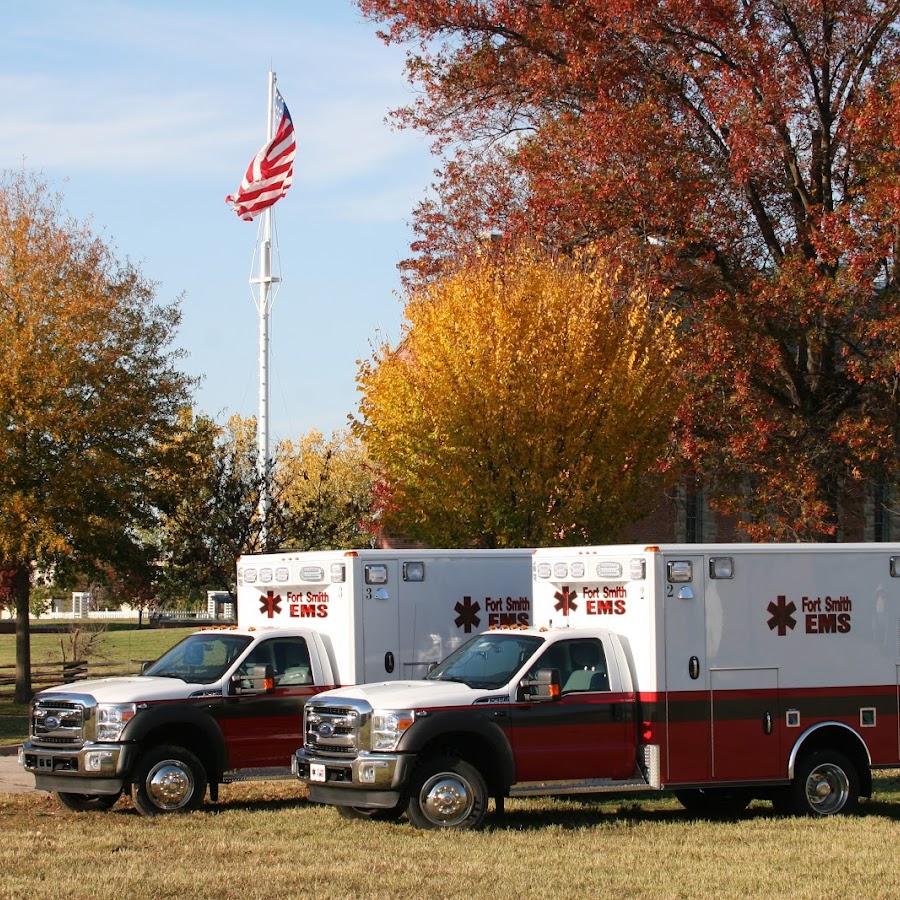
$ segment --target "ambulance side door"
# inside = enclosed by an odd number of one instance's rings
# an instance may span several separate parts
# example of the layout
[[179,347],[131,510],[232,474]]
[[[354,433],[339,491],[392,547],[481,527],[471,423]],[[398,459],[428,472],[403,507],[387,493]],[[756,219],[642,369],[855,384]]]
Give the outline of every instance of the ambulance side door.
[[711,773],[711,725],[706,630],[704,558],[699,556],[681,555],[665,560],[663,575],[664,642],[666,738],[664,747],[663,776],[665,781],[672,783],[708,780]]

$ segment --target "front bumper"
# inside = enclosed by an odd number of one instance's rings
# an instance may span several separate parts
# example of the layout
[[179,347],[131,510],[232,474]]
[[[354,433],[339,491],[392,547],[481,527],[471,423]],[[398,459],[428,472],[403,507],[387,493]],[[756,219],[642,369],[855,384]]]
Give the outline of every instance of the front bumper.
[[292,759],[292,772],[308,786],[310,800],[331,805],[367,808],[394,808],[400,801],[415,758],[406,755],[381,753],[373,754],[362,753],[351,759],[316,756],[301,748]]
[[35,787],[39,790],[68,793],[113,794],[123,790],[129,765],[136,749],[130,744],[106,744],[90,743],[78,749],[48,748],[26,741],[19,751],[18,759],[21,765],[35,777]]

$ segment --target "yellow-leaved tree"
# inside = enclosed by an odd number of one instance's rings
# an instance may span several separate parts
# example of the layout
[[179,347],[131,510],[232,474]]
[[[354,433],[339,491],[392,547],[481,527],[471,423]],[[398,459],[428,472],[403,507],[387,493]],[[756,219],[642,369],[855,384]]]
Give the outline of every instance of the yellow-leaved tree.
[[351,434],[343,431],[334,432],[328,441],[318,430],[312,430],[297,441],[284,441],[279,444],[275,483],[282,519],[282,542],[291,547],[304,550],[355,548],[367,545],[371,541],[372,531],[370,523],[373,475],[363,447]]
[[571,257],[550,257],[532,248],[519,248],[500,255],[487,253],[463,263],[453,274],[415,290],[406,302],[404,330],[399,346],[380,345],[359,368],[360,416],[354,425],[380,475],[378,494],[382,529],[434,546],[514,547],[614,540],[626,524],[646,514],[646,502],[661,489],[673,418],[681,397],[677,372],[677,317],[639,284],[625,285],[603,260],[588,250]]

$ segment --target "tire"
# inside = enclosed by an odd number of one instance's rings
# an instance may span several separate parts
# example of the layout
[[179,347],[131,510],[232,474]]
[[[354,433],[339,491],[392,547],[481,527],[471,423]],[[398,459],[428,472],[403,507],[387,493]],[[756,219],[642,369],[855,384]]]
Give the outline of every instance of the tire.
[[121,791],[114,794],[87,794],[63,792],[57,792],[57,798],[62,805],[68,809],[75,812],[106,811],[115,805],[121,795]]
[[798,815],[825,816],[850,813],[856,808],[859,798],[860,782],[856,767],[847,757],[837,751],[818,750],[802,758],[796,768],[794,780],[789,789],[790,809]]
[[402,803],[397,806],[392,808],[368,808],[345,806],[337,806],[336,810],[341,817],[350,820],[355,820],[366,819],[374,821],[396,821],[401,818],[405,811],[404,805]]
[[677,799],[687,811],[694,815],[721,818],[735,817],[744,811],[752,798],[749,793],[738,789],[732,790],[725,788],[707,788],[678,790],[674,792]]
[[139,760],[132,776],[132,800],[141,814],[151,816],[168,813],[182,813],[197,809],[203,802],[207,786],[207,777],[204,767],[196,756],[184,748],[176,746],[160,746],[149,749]]
[[411,785],[407,806],[407,813],[411,823],[419,829],[441,829],[476,830],[482,825],[487,810],[488,792],[485,780],[477,768],[467,762],[448,757],[425,762],[414,776]]

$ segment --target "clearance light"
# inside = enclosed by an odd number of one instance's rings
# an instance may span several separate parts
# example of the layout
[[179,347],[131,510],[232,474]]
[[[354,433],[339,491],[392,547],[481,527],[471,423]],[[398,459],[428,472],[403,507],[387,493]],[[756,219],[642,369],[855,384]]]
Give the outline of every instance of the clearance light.
[[660,547],[655,545],[651,545],[644,548],[644,552],[660,552]]
[[324,583],[325,579],[323,568],[319,566],[307,565],[300,568],[300,579],[305,582],[316,583]]
[[598,562],[596,569],[598,577],[605,580],[615,580],[621,578],[623,573],[623,568],[621,564],[616,561],[607,560]]

